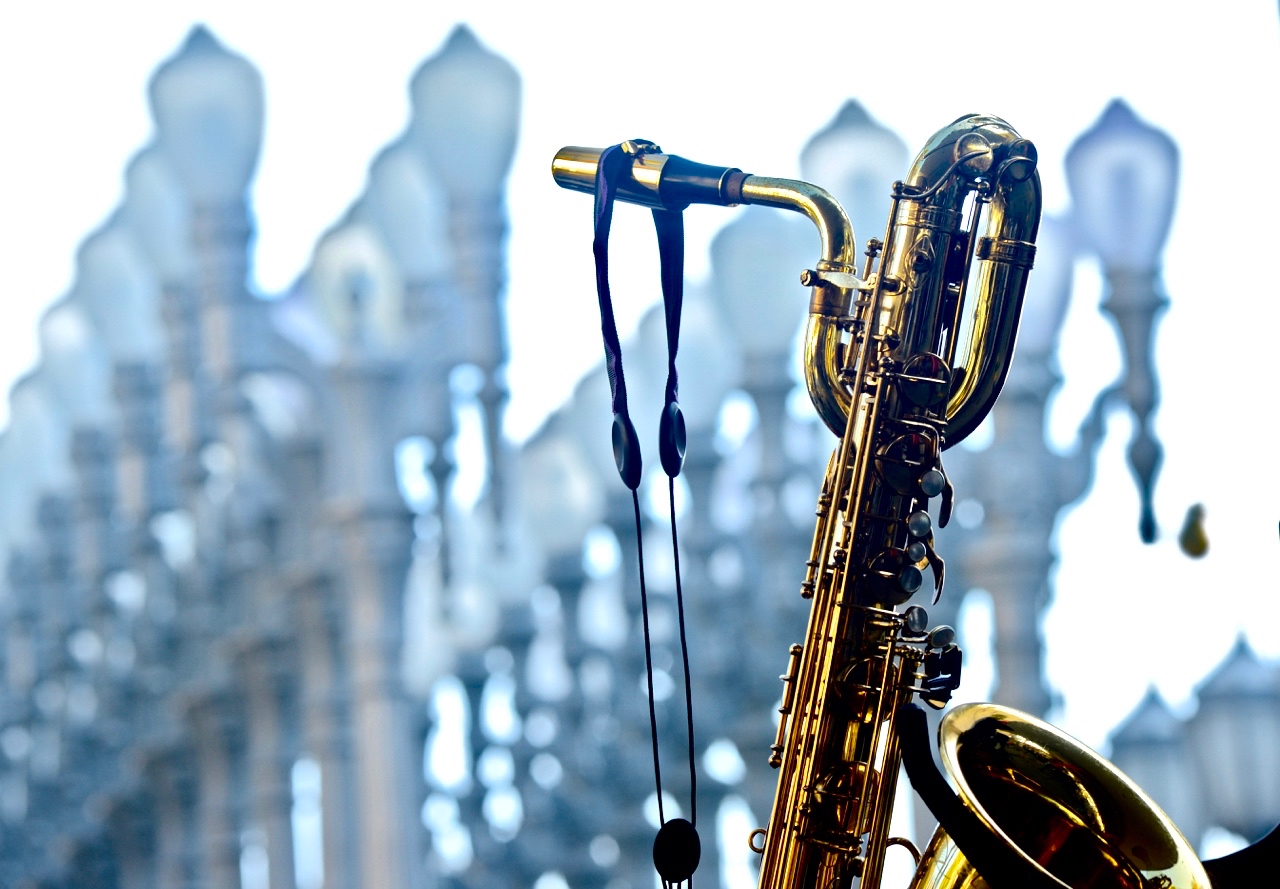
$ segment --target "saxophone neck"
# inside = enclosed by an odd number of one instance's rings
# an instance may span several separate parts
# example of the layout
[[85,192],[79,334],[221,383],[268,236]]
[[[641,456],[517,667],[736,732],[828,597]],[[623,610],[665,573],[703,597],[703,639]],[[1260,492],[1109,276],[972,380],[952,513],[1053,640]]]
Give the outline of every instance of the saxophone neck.
[[[616,199],[656,209],[681,210],[694,203],[728,206],[754,204],[801,212],[815,225],[820,239],[820,258],[815,270],[805,272],[803,283],[812,288],[805,348],[806,386],[817,410],[835,434],[842,435],[851,400],[838,378],[842,366],[841,325],[848,316],[855,291],[863,284],[854,274],[856,243],[853,227],[840,203],[824,189],[803,181],[744,174],[740,169],[696,163],[675,155],[666,155],[651,143],[638,139],[621,144],[628,161],[615,182]],[[566,189],[594,194],[601,157],[606,149],[569,146],[560,150],[552,161],[552,175],[557,184]]]
[[[796,211],[808,217],[818,230],[821,242],[821,270],[852,275],[854,271],[856,243],[852,226],[844,210],[835,198],[822,188],[803,181],[748,175],[741,186],[742,203],[768,206]],[[841,284],[852,283],[842,280]]]
[[[618,199],[656,209],[682,210],[691,204],[709,204],[727,206],[755,204],[792,210],[806,215],[817,227],[821,242],[821,260],[830,272],[852,273],[856,250],[853,229],[845,212],[836,199],[824,189],[802,181],[749,175],[736,168],[697,163],[675,155],[664,154],[654,144],[641,140],[629,140],[620,146],[630,161],[616,184]],[[553,159],[552,174],[557,185],[572,190],[594,194],[600,161],[604,149],[570,146],[560,150]]]

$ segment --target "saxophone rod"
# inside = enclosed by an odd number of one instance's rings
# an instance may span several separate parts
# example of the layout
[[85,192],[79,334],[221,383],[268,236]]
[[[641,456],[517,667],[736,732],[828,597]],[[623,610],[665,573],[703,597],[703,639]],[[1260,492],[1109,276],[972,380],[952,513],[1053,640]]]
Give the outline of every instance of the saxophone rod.
[[[681,210],[694,203],[727,206],[754,204],[793,210],[805,214],[818,229],[822,250],[819,272],[835,273],[831,282],[841,294],[832,293],[825,287],[815,287],[815,292],[827,291],[827,301],[844,305],[830,305],[830,314],[846,312],[851,291],[855,288],[856,241],[847,215],[833,196],[821,188],[802,181],[745,174],[740,169],[703,164],[659,152],[654,145],[653,150],[633,150],[629,175],[617,184],[617,199],[656,209]],[[552,162],[552,175],[558,185],[571,190],[594,194],[599,159],[603,149],[571,146],[560,149]],[[649,143],[634,141],[623,145],[648,147]]]

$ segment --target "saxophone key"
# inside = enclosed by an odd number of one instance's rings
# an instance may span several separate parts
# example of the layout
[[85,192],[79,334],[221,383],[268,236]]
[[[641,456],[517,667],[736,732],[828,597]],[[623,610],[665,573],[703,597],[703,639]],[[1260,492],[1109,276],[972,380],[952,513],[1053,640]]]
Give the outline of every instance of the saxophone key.
[[903,611],[903,627],[911,637],[923,637],[926,633],[928,626],[928,613],[922,606],[912,605]]
[[909,515],[906,520],[906,524],[908,532],[912,537],[919,538],[923,538],[931,534],[932,528],[932,521],[928,513],[923,510],[917,510]]
[[952,513],[954,500],[954,489],[949,479],[946,479],[941,495],[941,501],[939,511],[939,527],[945,528],[949,522]]
[[869,588],[873,599],[896,605],[904,603],[919,589],[923,581],[923,575],[920,568],[916,566],[907,551],[896,547],[891,547],[884,550],[872,560],[866,573]]
[[954,628],[948,625],[939,625],[930,632],[928,639],[928,644],[931,649],[942,649],[953,643],[956,635]]
[[950,626],[939,626],[930,634],[929,641],[931,648],[924,658],[925,679],[922,685],[921,698],[931,707],[939,710],[944,707],[960,684],[963,658],[962,650],[954,642],[955,632]]
[[799,668],[799,661],[803,648],[798,644],[794,644],[790,647],[787,671],[779,677],[783,684],[783,694],[779,712],[780,716],[774,744],[770,746],[771,754],[768,763],[773,769],[781,766],[789,719],[793,706],[795,690],[795,682]]
[[950,371],[945,362],[937,355],[927,352],[922,352],[912,357],[897,376],[898,388],[908,400],[920,407],[933,408],[944,402],[950,392]]
[[[921,468],[934,466],[937,461],[935,441],[930,437],[918,432],[908,432],[895,438],[877,452],[875,463],[876,470],[887,485],[899,494],[910,495],[917,491],[922,477]],[[929,468],[924,474],[935,471]]]

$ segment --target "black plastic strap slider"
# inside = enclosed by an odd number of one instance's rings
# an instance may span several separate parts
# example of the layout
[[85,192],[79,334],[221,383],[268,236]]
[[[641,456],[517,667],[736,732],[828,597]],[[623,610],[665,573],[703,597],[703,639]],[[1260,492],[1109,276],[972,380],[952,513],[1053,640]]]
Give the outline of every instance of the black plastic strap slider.
[[668,477],[674,478],[681,473],[686,451],[686,428],[682,413],[677,402],[670,400],[662,412],[659,430],[659,443],[661,464]]
[[620,413],[615,413],[613,419],[612,440],[615,463],[622,481],[631,490],[637,490],[642,476],[642,464],[641,451],[637,433],[629,417]]
[[665,882],[672,885],[684,882],[692,876],[700,863],[701,847],[699,836],[694,826],[688,821],[682,818],[676,818],[666,822],[659,831],[653,846],[653,860],[657,871]]

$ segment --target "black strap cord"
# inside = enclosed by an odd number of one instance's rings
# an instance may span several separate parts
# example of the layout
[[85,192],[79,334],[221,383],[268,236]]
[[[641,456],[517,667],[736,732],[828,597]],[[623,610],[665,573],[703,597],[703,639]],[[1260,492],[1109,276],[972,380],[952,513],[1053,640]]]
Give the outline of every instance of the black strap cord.
[[597,171],[594,215],[595,229],[593,244],[598,299],[607,373],[611,389],[613,418],[613,446],[616,465],[623,482],[634,494],[641,480],[642,464],[639,444],[635,429],[629,416],[620,342],[617,331],[608,276],[608,245],[617,179],[630,165],[630,160],[619,146],[612,146],[602,153]]
[[676,362],[683,295],[684,235],[682,211],[654,208],[653,215],[659,248],[668,351],[668,368],[664,404],[659,429],[660,461],[667,476],[681,648],[683,660],[691,795],[691,819],[666,821],[663,802],[647,593],[643,560],[642,523],[637,489],[643,476],[639,440],[629,415],[621,351],[608,277],[608,240],[619,178],[629,173],[632,159],[619,144],[602,151],[596,175],[593,249],[606,367],[611,389],[613,417],[612,437],[615,460],[622,482],[631,490],[635,520],[650,722],[660,828],[653,850],[654,864],[667,887],[687,881],[692,889],[692,877],[700,858],[700,843],[696,830],[696,769],[690,672],[674,502],[674,481],[682,469],[686,443],[686,428],[678,404],[678,380]]

